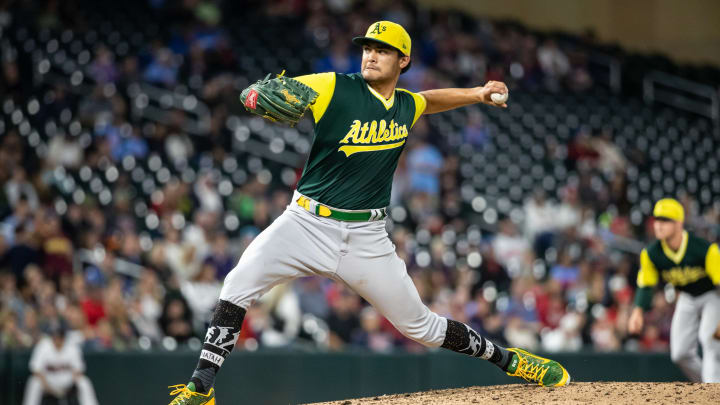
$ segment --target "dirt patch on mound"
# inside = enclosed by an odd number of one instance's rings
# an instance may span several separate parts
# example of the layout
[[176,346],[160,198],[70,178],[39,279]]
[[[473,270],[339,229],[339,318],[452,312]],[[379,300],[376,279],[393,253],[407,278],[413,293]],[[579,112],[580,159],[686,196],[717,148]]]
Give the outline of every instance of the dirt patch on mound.
[[403,405],[407,404],[420,405],[450,405],[481,404],[495,402],[502,405],[535,403],[542,404],[670,404],[720,404],[720,384],[681,383],[619,382],[577,382],[566,387],[548,388],[532,385],[518,384],[429,391],[414,393],[381,396],[358,399],[352,399],[321,403],[325,405],[382,405],[386,404]]

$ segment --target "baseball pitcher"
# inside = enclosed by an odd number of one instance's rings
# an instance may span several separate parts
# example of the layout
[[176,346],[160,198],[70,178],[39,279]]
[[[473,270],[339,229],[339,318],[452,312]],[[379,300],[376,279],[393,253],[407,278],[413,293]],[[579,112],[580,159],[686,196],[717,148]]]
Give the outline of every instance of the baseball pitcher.
[[411,129],[421,115],[437,113],[476,103],[505,107],[506,85],[499,82],[490,82],[481,87],[462,89],[438,89],[415,93],[395,87],[399,76],[410,68],[411,39],[403,27],[393,22],[379,21],[369,27],[365,36],[352,39],[362,50],[361,72],[353,74],[322,73],[292,78],[281,76],[260,81],[241,92],[241,100],[249,111],[270,119],[295,124],[306,108],[311,109],[315,124],[313,144],[297,188],[286,211],[251,243],[226,279],[200,354],[199,362],[187,385],[174,385],[172,404],[215,404],[214,382],[216,374],[233,349],[247,308],[274,285],[304,276],[321,275],[344,283],[369,302],[404,335],[428,347],[441,347],[492,362],[507,374],[546,386],[564,386],[570,382],[570,374],[558,363],[518,349],[499,347],[463,323],[438,316],[425,306],[385,230],[386,208],[389,204],[393,175]]
[[[671,326],[670,347],[672,361],[677,364],[692,382],[720,382],[720,341],[714,337],[720,318],[720,292],[717,287],[720,282],[720,251],[716,243],[712,243],[691,234],[683,229],[684,217],[684,209],[676,199],[665,198],[657,202],[652,213],[655,218],[654,231],[657,240],[642,250],[640,258],[640,268],[637,279],[637,289],[634,308],[629,321],[628,331],[633,335],[642,332],[644,311],[650,309],[654,289],[662,278],[665,282],[673,285],[679,293]],[[702,348],[703,355],[702,360],[698,354],[698,340]]]

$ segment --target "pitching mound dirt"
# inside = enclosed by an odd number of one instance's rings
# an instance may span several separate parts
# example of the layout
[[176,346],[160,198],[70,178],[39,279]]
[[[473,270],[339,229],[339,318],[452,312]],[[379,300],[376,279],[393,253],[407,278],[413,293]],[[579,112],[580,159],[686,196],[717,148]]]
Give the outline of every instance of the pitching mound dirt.
[[390,404],[437,405],[484,404],[494,402],[504,405],[517,404],[525,405],[530,403],[543,404],[678,404],[720,404],[720,384],[679,383],[619,382],[578,382],[559,388],[546,388],[532,385],[518,384],[457,389],[439,390],[405,394],[387,395],[358,399],[352,399],[322,403],[324,405],[375,405]]

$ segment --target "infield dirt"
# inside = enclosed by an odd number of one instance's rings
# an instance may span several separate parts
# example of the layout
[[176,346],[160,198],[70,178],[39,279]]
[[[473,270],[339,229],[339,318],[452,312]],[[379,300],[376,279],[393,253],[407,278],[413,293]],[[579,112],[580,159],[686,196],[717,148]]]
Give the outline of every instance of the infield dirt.
[[720,404],[720,384],[707,384],[676,382],[670,383],[632,382],[576,382],[566,387],[548,388],[533,385],[519,384],[462,388],[458,389],[436,390],[422,392],[361,398],[319,403],[313,405],[382,405],[387,404],[408,405],[454,405],[499,403],[503,405],[518,404],[614,404]]

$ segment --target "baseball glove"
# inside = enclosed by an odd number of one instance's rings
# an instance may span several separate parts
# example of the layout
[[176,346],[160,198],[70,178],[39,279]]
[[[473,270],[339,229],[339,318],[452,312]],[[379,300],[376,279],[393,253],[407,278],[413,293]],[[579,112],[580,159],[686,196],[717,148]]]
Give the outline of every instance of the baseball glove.
[[273,121],[285,122],[293,126],[298,122],[309,106],[317,100],[318,93],[306,85],[292,78],[284,77],[285,70],[275,78],[270,80],[270,73],[262,80],[258,81],[242,91],[240,96],[240,100],[248,111]]

